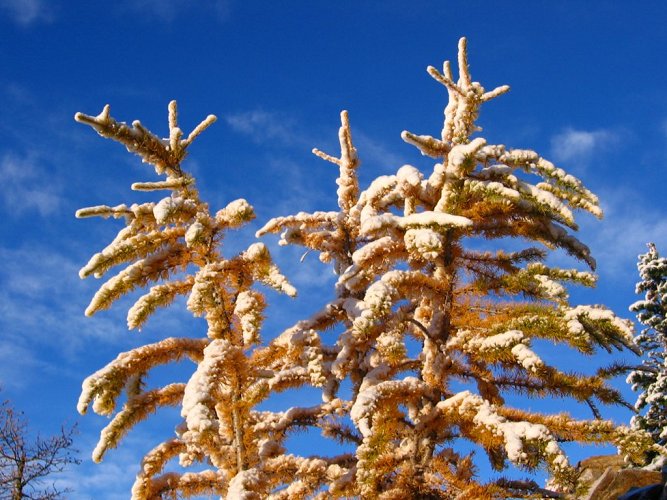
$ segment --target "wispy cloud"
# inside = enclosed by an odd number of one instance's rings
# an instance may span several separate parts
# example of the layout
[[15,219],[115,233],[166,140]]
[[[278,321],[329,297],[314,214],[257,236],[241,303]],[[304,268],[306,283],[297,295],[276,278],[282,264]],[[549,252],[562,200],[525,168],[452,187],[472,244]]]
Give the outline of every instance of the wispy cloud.
[[293,246],[285,248],[276,248],[277,244],[272,250],[272,253],[281,270],[298,290],[307,290],[309,294],[314,291],[321,294],[321,290],[331,290],[337,278],[333,272],[331,265],[319,262],[319,254],[301,247]]
[[[89,456],[97,441],[98,437],[97,432],[93,431],[87,432],[76,439],[76,446],[81,452],[82,463],[77,467],[71,467],[54,477],[56,486],[60,489],[67,489],[71,490],[66,497],[73,500],[88,500],[92,498],[102,498],[110,500],[128,499],[134,478],[140,467],[141,460],[144,454],[160,441],[148,429],[143,429],[143,433],[131,432],[123,440],[118,449],[110,450],[101,463],[93,463]],[[89,427],[101,429],[100,420],[93,423],[81,422]]]
[[600,152],[601,149],[614,145],[618,140],[618,134],[612,130],[602,129],[590,131],[569,128],[551,138],[551,155],[556,161],[574,163],[580,166],[585,166],[590,160],[593,154]]
[[[248,137],[254,142],[263,146],[262,173],[271,184],[271,191],[281,196],[268,196],[264,188],[259,188],[262,192],[252,193],[251,201],[255,206],[260,217],[268,217],[293,213],[303,210],[323,210],[335,202],[335,187],[334,183],[336,168],[311,155],[310,150],[316,145],[321,146],[324,141],[319,140],[313,132],[300,124],[296,118],[282,113],[258,110],[227,114],[224,119],[233,130]],[[334,141],[326,141],[327,152],[337,155],[337,151],[328,151]],[[279,155],[270,152],[279,148],[286,149]]]
[[[364,132],[353,127],[352,132],[353,141],[358,152],[358,154],[362,162],[372,164],[374,173],[378,173],[375,167],[379,167],[383,172],[389,171],[393,172],[397,170],[405,164],[405,158],[392,150],[387,144],[372,137]],[[400,140],[396,137],[394,143],[400,144]]]
[[199,1],[194,3],[187,0],[126,0],[120,5],[124,10],[138,12],[152,17],[164,22],[170,23],[174,21],[180,16],[192,9],[205,9],[209,12],[214,14],[217,19],[222,22],[227,20],[229,16],[231,7],[230,0],[207,0]]
[[[74,360],[92,337],[108,342],[120,341],[112,332],[122,330],[122,314],[110,319],[106,317],[93,321],[85,318],[83,312],[90,293],[90,286],[82,286],[77,275],[78,265],[70,258],[47,249],[26,246],[17,248],[0,248],[0,259],[3,263],[0,273],[0,325],[2,333],[0,340],[0,351],[23,349],[42,357],[47,349],[57,349],[60,357]],[[4,368],[22,366],[23,360],[17,356],[6,363]],[[30,363],[37,364],[43,363],[36,358]]]
[[[263,161],[264,175],[271,179],[271,192],[280,196],[272,196],[265,193],[251,198],[260,219],[255,225],[258,229],[271,217],[295,214],[300,211],[337,210],[335,180],[338,168],[311,155],[270,155]],[[315,146],[333,156],[339,155],[336,123],[326,135],[305,126],[293,116],[261,109],[228,114],[223,118],[233,130],[249,137],[255,143],[264,145],[267,149],[280,147],[292,150],[296,153],[304,153]],[[290,247],[277,249],[273,244],[275,237],[268,236],[264,239],[272,248],[272,252],[281,269],[299,290],[320,290],[336,282],[330,266],[321,264],[316,253],[307,253],[304,248]],[[362,163],[360,173],[362,189],[369,180],[380,171],[384,173],[396,171],[402,164],[400,156],[383,143],[352,124],[352,137]],[[306,253],[304,262],[299,258]]]
[[35,369],[43,368],[43,363],[36,359],[36,354],[25,346],[12,341],[6,341],[3,337],[0,341],[0,386],[12,388],[22,388],[28,384],[30,377],[26,377],[26,374],[33,373]]
[[47,182],[48,178],[39,166],[36,158],[32,156],[22,157],[8,152],[0,160],[0,177],[4,180],[0,185],[0,200],[4,206],[8,215],[20,215],[28,211],[36,211],[42,216],[47,216],[58,210],[61,204],[59,189],[53,182]]
[[105,311],[92,318],[85,317],[83,311],[100,282],[79,280],[77,271],[81,264],[70,257],[45,248],[23,246],[16,248],[0,247],[0,285],[0,383],[7,385],[25,385],[45,374],[55,374],[61,378],[80,379],[89,374],[80,372],[89,360],[81,353],[91,348],[115,355],[136,346],[137,342],[144,344],[165,336],[164,331],[173,336],[190,335],[192,331],[206,331],[201,327],[197,326],[182,301],[172,307],[157,313],[148,323],[138,339],[136,333],[126,331],[125,320],[127,310],[140,293],[122,299],[109,311]]
[[53,10],[48,4],[41,0],[0,0],[0,8],[17,24],[25,27],[39,23],[47,23],[53,21]]
[[[300,162],[285,158],[269,158],[266,167],[267,172],[275,186],[279,187],[281,195],[264,200],[258,197],[258,206],[265,205],[269,211],[265,214],[285,215],[301,211],[324,210],[336,203],[335,187],[333,176],[328,168],[331,164],[323,163],[318,170],[320,159],[313,157],[310,162]],[[331,182],[330,186],[323,183],[328,172]]]
[[3,331],[2,341],[16,340],[21,346],[32,341],[43,345],[52,342],[59,343],[67,337],[66,350],[73,348],[77,338],[85,330],[79,320],[84,319],[81,312],[86,299],[85,295],[86,291],[78,284],[77,265],[69,258],[47,249],[31,247],[8,248],[0,247],[0,260],[4,263],[0,270],[0,282],[4,283],[0,291],[0,325]]
[[602,222],[589,219],[582,225],[582,236],[590,245],[593,254],[598,261],[600,273],[615,281],[626,280],[633,281],[636,274],[636,262],[638,254],[645,253],[647,242],[654,242],[663,253],[667,253],[667,211],[664,206],[648,206],[641,194],[629,189],[618,189],[600,192],[606,217]]
[[[315,134],[293,117],[280,113],[261,110],[252,110],[225,115],[223,118],[232,129],[251,138],[255,142],[259,144],[266,144],[271,143],[284,146],[298,146],[310,149],[314,147],[327,149],[327,153],[338,155],[338,150],[329,150],[337,147],[337,139],[335,135],[323,139]],[[362,161],[385,169],[389,167],[396,170],[402,165],[400,156],[384,143],[378,140],[352,124],[352,131],[353,141]],[[396,143],[400,143],[397,137]]]
[[282,145],[292,145],[301,144],[309,141],[301,136],[296,129],[296,123],[294,119],[274,112],[269,112],[261,110],[252,110],[225,115],[224,119],[233,130],[248,136],[256,143],[261,144],[269,142]]

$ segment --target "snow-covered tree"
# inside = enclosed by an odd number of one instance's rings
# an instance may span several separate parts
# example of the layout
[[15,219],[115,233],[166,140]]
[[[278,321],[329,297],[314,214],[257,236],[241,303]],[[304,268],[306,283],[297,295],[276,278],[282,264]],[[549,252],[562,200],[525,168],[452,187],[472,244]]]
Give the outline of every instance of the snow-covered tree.
[[[528,472],[545,466],[558,489],[572,491],[576,476],[561,445],[565,442],[616,443],[630,459],[640,461],[650,437],[601,419],[597,404],[627,404],[605,380],[619,371],[613,367],[587,375],[554,366],[542,357],[550,342],[583,354],[634,347],[632,325],[601,306],[569,305],[566,284],[595,285],[594,274],[546,265],[547,249],[560,249],[594,269],[595,263],[587,247],[572,234],[577,228],[573,212],[580,209],[601,218],[598,200],[581,182],[533,151],[507,148],[474,136],[480,105],[510,90],[506,85],[487,92],[469,73],[465,38],[459,45],[457,82],[447,61],[442,72],[430,66],[427,72],[448,91],[441,138],[404,132],[403,139],[437,162],[429,173],[406,164],[393,175],[380,176],[361,192],[356,174],[359,164],[346,111],[342,115],[340,158],[315,150],[314,154],[339,166],[338,211],[306,213],[272,219],[257,234],[281,233],[281,244],[298,244],[318,252],[323,263],[331,262],[338,276],[337,297],[318,314],[321,329],[340,323],[344,330],[333,346],[326,348],[333,361],[326,366],[325,401],[346,398],[353,429],[345,436],[356,448],[356,464],[329,490],[335,495],[369,498],[480,498],[519,497],[540,492],[532,481],[487,480],[477,477],[471,445],[484,451],[493,467],[502,472],[510,462]],[[582,421],[564,413],[546,414],[507,405],[505,396],[517,394],[535,398],[571,398],[589,406],[595,419]],[[539,244],[512,251],[500,249],[510,238]],[[339,389],[346,378],[353,384],[349,395]],[[339,418],[339,427],[344,428],[347,418]]]
[[[183,294],[192,313],[207,318],[207,337],[170,338],[124,353],[85,381],[79,407],[115,417],[103,432],[93,457],[98,461],[136,423],[163,405],[180,406],[183,420],[174,437],[147,453],[133,490],[134,499],[213,492],[229,498],[503,498],[545,493],[533,481],[478,477],[475,451],[482,451],[498,472],[512,464],[527,471],[547,468],[559,490],[572,491],[576,476],[561,445],[565,442],[615,443],[631,461],[641,462],[652,443],[649,432],[620,427],[601,419],[599,404],[627,404],[606,380],[620,370],[611,366],[585,375],[557,367],[544,356],[550,343],[585,355],[634,347],[632,326],[602,306],[569,305],[566,285],[595,285],[593,273],[546,265],[547,250],[559,249],[595,269],[589,249],[574,236],[576,209],[601,217],[598,199],[575,178],[534,152],[490,144],[475,135],[480,105],[510,90],[506,85],[487,92],[469,76],[465,38],[459,44],[459,77],[456,82],[448,61],[441,72],[431,67],[427,71],[448,90],[449,101],[440,138],[403,132],[403,139],[437,162],[428,173],[406,164],[393,175],[378,177],[363,191],[356,176],[360,164],[346,111],[341,114],[338,158],[314,149],[316,155],[338,166],[338,210],[290,215],[270,220],[257,234],[281,233],[280,243],[306,246],[337,273],[336,297],[316,312],[263,344],[259,336],[265,297],[253,286],[256,280],[293,296],[294,290],[277,270],[261,242],[229,260],[220,253],[223,233],[253,218],[251,205],[239,199],[213,215],[199,196],[192,177],[180,167],[191,141],[215,119],[210,116],[185,139],[177,124],[175,102],[169,106],[169,139],[159,139],[136,121],[130,126],[111,119],[108,107],[98,116],[77,115],[77,119],[138,154],[166,179],[133,184],[133,190],[171,190],[166,199],[137,205],[99,206],[80,210],[77,215],[124,218],[127,226],[81,270],[81,276],[101,276],[117,265],[127,265],[100,287],[86,313],[92,314],[138,288],[150,287],[128,312],[128,327],[139,328],[153,312]],[[327,458],[294,456],[285,449],[284,440],[289,431],[314,426],[326,437],[346,444],[355,451]],[[312,407],[260,413],[254,407],[274,391],[307,385],[322,387],[323,403]],[[565,413],[545,414],[521,407],[516,395],[537,398],[571,398],[591,408],[594,419],[582,421]],[[149,390],[144,388],[150,368],[189,357],[197,366],[188,381]],[[214,467],[200,472],[165,472],[165,465],[176,456],[184,467],[201,461]],[[127,400],[116,410],[123,391]]]
[[[287,434],[339,410],[335,401],[313,408],[294,408],[282,413],[254,410],[255,406],[274,392],[310,383],[317,385],[323,382],[317,351],[317,335],[284,335],[262,346],[260,332],[266,298],[253,286],[256,281],[292,296],[297,293],[273,263],[264,243],[255,243],[237,256],[227,259],[221,253],[222,239],[227,230],[241,226],[254,217],[252,206],[240,198],[213,214],[199,196],[194,179],[180,166],[192,141],[216,119],[210,115],[185,138],[178,125],[176,102],[169,104],[169,139],[160,139],[136,121],[130,126],[112,119],[107,105],[99,116],[76,115],[76,120],[94,128],[101,135],[119,142],[152,166],[165,180],[134,183],[132,189],[140,191],[167,191],[172,193],[158,201],[132,205],[96,206],[79,210],[76,217],[100,216],[125,219],[125,226],[108,246],[93,256],[80,272],[80,277],[100,277],[120,265],[121,269],[101,286],[85,312],[89,316],[112,305],[115,300],[137,289],[149,287],[130,309],[126,318],[129,329],[140,328],[156,309],[170,305],[177,296],[187,296],[187,308],[196,316],[204,316],[208,326],[204,336],[171,337],[125,352],[85,380],[77,409],[84,414],[91,404],[97,414],[114,416],[102,433],[92,458],[98,462],[132,427],[163,406],[180,406],[183,421],[176,429],[176,437],[163,441],[145,455],[131,493],[133,499],[149,499],[214,493],[231,498],[267,498],[291,498],[314,491],[332,466],[335,472],[339,466],[318,458],[306,458],[285,454],[283,443]],[[187,358],[196,365],[190,379],[151,389],[145,388],[151,368]],[[165,471],[165,466],[176,457],[184,468],[200,461],[214,468],[189,472]],[[124,392],[126,399],[119,410],[119,400]],[[245,491],[253,491],[255,496],[242,496]]]
[[631,305],[630,310],[636,313],[638,321],[646,327],[636,336],[636,341],[645,354],[641,367],[635,370],[629,375],[628,380],[634,390],[640,392],[635,407],[641,413],[633,418],[632,427],[648,431],[656,442],[667,443],[667,366],[666,362],[667,346],[667,259],[660,256],[654,244],[650,243],[648,252],[639,256],[638,269],[641,280],[636,284],[636,293],[644,294],[644,298]]

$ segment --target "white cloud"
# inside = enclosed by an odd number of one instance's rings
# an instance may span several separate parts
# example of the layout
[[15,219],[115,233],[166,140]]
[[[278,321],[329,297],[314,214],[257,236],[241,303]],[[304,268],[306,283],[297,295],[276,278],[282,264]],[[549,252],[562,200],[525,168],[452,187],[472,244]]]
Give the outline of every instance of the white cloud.
[[[255,142],[259,144],[273,143],[285,146],[298,146],[309,150],[316,146],[335,156],[339,155],[337,136],[332,135],[323,140],[315,136],[297,123],[294,118],[277,113],[260,110],[253,110],[228,115],[223,118],[235,131],[248,136]],[[384,144],[364,132],[352,123],[352,139],[363,165],[368,164],[387,170],[395,171],[403,165],[401,157]],[[397,144],[401,143],[397,136]],[[361,174],[367,173],[362,170]]]
[[[385,171],[395,172],[405,164],[405,159],[390,149],[386,144],[375,139],[363,132],[357,129],[352,124],[352,138],[362,164],[368,163]],[[399,139],[395,143],[400,144]]]
[[581,237],[591,246],[592,253],[598,262],[599,273],[617,281],[627,280],[635,282],[637,255],[646,252],[646,243],[654,242],[662,254],[667,254],[667,213],[664,206],[649,206],[640,194],[628,189],[619,189],[600,193],[605,216],[602,222],[588,218],[582,226]]
[[7,152],[0,160],[0,177],[4,180],[0,185],[0,200],[5,207],[7,214],[14,215],[20,215],[27,211],[37,211],[40,215],[45,217],[58,210],[62,202],[57,185],[48,180],[48,176],[38,167],[35,158],[30,156],[23,158]]
[[206,327],[197,323],[186,309],[182,300],[170,308],[158,312],[151,318],[142,332],[140,341],[135,332],[128,332],[125,322],[127,310],[140,293],[122,299],[109,311],[105,311],[92,318],[85,317],[83,311],[100,282],[91,280],[81,281],[76,270],[81,265],[68,256],[44,248],[23,246],[13,249],[0,247],[0,311],[0,385],[22,388],[31,386],[46,376],[79,381],[101,366],[91,367],[84,353],[93,348],[98,353],[106,352],[109,359],[140,344],[150,343],[166,336],[203,335]]
[[149,15],[162,21],[167,23],[172,22],[185,12],[197,8],[204,8],[215,15],[219,21],[224,21],[228,18],[230,11],[230,4],[229,0],[209,0],[199,1],[195,3],[187,0],[126,0],[120,6],[126,10],[130,10]]
[[[280,196],[265,198],[257,196],[257,206],[266,205],[269,211],[262,211],[269,216],[285,215],[305,210],[322,210],[335,206],[336,198],[334,179],[336,170],[334,166],[313,156],[307,162],[300,162],[278,157],[269,158],[266,164],[266,172],[275,179],[275,186],[280,186]],[[328,173],[331,184],[323,184],[323,179],[327,178]]]
[[[273,179],[272,190],[281,196],[250,196],[260,220],[257,224],[258,229],[271,217],[294,214],[300,211],[337,210],[335,180],[338,168],[313,156],[308,159],[296,161],[282,156],[270,155],[263,164],[264,172]],[[224,119],[234,131],[248,136],[256,143],[271,146],[285,146],[309,151],[314,145],[333,156],[340,155],[337,134],[330,132],[326,140],[318,139],[313,131],[307,129],[292,117],[261,110],[253,110],[226,115]],[[330,265],[320,264],[317,252],[308,252],[302,247],[273,248],[274,237],[267,237],[265,241],[272,247],[272,253],[282,271],[299,291],[321,289],[329,285],[329,290],[335,281]],[[375,139],[352,124],[352,138],[362,163],[360,171],[362,190],[366,187],[363,182],[371,179],[378,169],[393,172],[403,165],[398,154],[394,153],[383,143]],[[303,263],[299,259],[306,253]],[[332,132],[337,128],[329,127]]]
[[0,8],[6,12],[18,24],[22,26],[27,26],[41,22],[50,22],[53,18],[53,13],[49,6],[41,0],[0,0]]
[[294,246],[277,248],[277,245],[267,242],[271,247],[271,253],[278,265],[281,271],[296,288],[300,291],[308,290],[308,293],[319,293],[326,295],[322,290],[331,291],[336,280],[336,276],[333,272],[331,264],[324,264],[319,261],[319,253],[305,248]]
[[[327,137],[325,141],[317,138],[310,132],[306,132],[304,127],[300,126],[294,118],[277,113],[260,110],[255,110],[231,114],[224,117],[226,123],[237,132],[250,136],[253,141],[259,144],[271,142],[285,146],[302,146],[308,149],[315,147],[321,148],[323,144],[335,144],[335,150],[325,152],[338,157],[338,142],[336,136]],[[401,158],[383,143],[370,136],[352,124],[352,140],[363,163],[367,162],[385,168],[389,167],[393,170],[397,170],[402,165]]]
[[[76,439],[76,445],[81,453],[82,463],[78,466],[70,466],[63,472],[53,477],[57,488],[71,490],[66,497],[72,500],[88,500],[92,498],[102,498],[110,500],[128,499],[135,476],[139,469],[144,454],[160,441],[144,428],[141,433],[131,431],[121,442],[119,447],[109,451],[101,463],[93,463],[89,457],[98,439],[98,432],[107,422],[103,422],[97,419],[89,419],[93,421],[81,422],[92,429]],[[154,420],[159,417],[152,416],[150,420]]]
[[588,162],[593,154],[599,152],[600,149],[614,144],[617,140],[617,133],[610,130],[603,129],[591,131],[579,130],[569,128],[551,138],[551,154],[554,159],[559,162],[574,162],[580,164]]
[[249,136],[254,142],[259,143],[273,142],[285,145],[292,145],[305,142],[308,142],[300,136],[295,129],[295,125],[293,120],[275,113],[259,110],[241,112],[224,116],[224,120],[236,131]]
[[45,364],[39,361],[33,351],[25,346],[18,343],[13,340],[9,341],[3,337],[0,340],[0,387],[19,388],[25,387],[30,381],[28,375],[37,369],[41,370],[45,368]]
[[[4,284],[0,290],[0,329],[3,333],[0,343],[14,343],[40,355],[40,348],[57,346],[64,357],[75,358],[92,338],[114,342],[120,340],[113,335],[113,331],[123,331],[123,310],[113,318],[105,317],[95,321],[85,318],[83,311],[91,293],[91,285],[81,283],[77,273],[79,265],[70,258],[47,249],[31,247],[7,248],[0,247],[0,261],[4,262],[0,270],[0,283]],[[21,365],[22,359],[16,358],[12,363]]]
[[77,266],[69,257],[44,249],[28,246],[14,248],[0,247],[0,260],[3,264],[0,270],[0,365],[0,384],[21,389],[32,386],[45,378],[56,377],[61,380],[82,378],[76,367],[81,361],[80,352],[87,347],[91,336],[109,340],[114,339],[108,320],[96,325],[88,323],[82,312],[86,298],[86,290],[78,283]]

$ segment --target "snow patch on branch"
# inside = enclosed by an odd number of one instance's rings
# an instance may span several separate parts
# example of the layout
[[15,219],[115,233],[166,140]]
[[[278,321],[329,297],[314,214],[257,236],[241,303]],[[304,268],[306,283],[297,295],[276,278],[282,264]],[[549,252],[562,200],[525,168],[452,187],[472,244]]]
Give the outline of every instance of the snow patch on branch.
[[360,231],[362,235],[371,235],[379,230],[392,229],[431,228],[430,229],[444,231],[453,228],[467,228],[472,226],[473,222],[469,218],[435,211],[426,211],[401,217],[389,213],[363,218]]

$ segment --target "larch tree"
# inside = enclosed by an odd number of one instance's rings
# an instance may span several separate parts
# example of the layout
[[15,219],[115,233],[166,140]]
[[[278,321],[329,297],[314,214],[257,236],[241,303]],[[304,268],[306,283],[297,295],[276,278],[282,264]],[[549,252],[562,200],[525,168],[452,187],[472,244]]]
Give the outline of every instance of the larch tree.
[[646,327],[636,336],[636,341],[645,354],[642,366],[636,369],[629,375],[628,380],[634,390],[639,392],[635,407],[641,413],[632,418],[632,426],[649,432],[656,443],[665,444],[667,440],[667,366],[666,362],[667,348],[667,259],[659,255],[655,245],[650,243],[648,252],[639,256],[638,269],[641,280],[636,284],[636,293],[643,294],[644,298],[631,305],[630,310],[636,313],[638,321]]
[[[310,318],[298,322],[268,342],[261,342],[260,329],[265,298],[255,286],[258,281],[293,296],[295,291],[274,266],[264,245],[258,242],[231,260],[221,254],[222,235],[254,217],[249,203],[238,199],[213,215],[199,196],[192,177],[181,168],[187,147],[215,118],[210,116],[185,139],[177,124],[175,102],[169,105],[169,138],[161,139],[136,122],[130,126],[112,119],[107,106],[99,116],[76,115],[76,119],[93,127],[101,135],[117,141],[155,167],[165,180],[132,184],[136,191],[170,190],[163,200],[136,205],[98,206],[80,210],[76,215],[124,218],[126,227],[81,270],[81,276],[101,276],[117,266],[126,266],[101,286],[86,312],[89,316],[138,288],[149,288],[128,312],[128,327],[139,328],[157,308],[167,306],[179,295],[187,296],[188,309],[208,322],[206,337],[168,338],[123,354],[86,380],[78,409],[113,416],[92,456],[98,461],[132,426],[163,405],[180,406],[183,420],[173,437],[146,454],[133,489],[133,499],[213,493],[230,498],[500,498],[550,494],[532,481],[478,478],[475,447],[501,472],[511,463],[528,472],[544,467],[551,474],[553,487],[567,493],[575,489],[576,474],[561,446],[562,442],[615,443],[630,461],[641,462],[652,443],[649,432],[620,427],[601,419],[599,404],[627,404],[607,380],[621,369],[612,365],[588,376],[550,365],[538,352],[551,342],[589,356],[600,350],[634,349],[632,325],[601,306],[570,306],[566,285],[594,286],[593,273],[546,265],[547,250],[559,249],[595,269],[589,249],[574,236],[576,209],[601,217],[598,199],[576,179],[534,152],[490,144],[475,135],[480,105],[510,90],[506,85],[487,92],[469,76],[465,39],[460,40],[457,82],[447,61],[442,72],[430,67],[427,72],[447,89],[449,100],[440,138],[403,132],[403,139],[437,162],[428,173],[406,164],[393,175],[378,177],[363,191],[356,176],[360,164],[346,111],[341,114],[340,157],[313,150],[316,155],[338,166],[338,210],[290,215],[272,219],[256,234],[281,233],[280,245],[303,245],[332,266],[338,277],[335,297]],[[291,455],[283,443],[289,432],[309,427],[355,450],[330,457]],[[508,395],[573,399],[591,408],[593,419],[581,420],[564,413],[545,414],[505,404]],[[322,404],[306,408],[287,408],[282,412],[258,411],[255,406],[277,390],[308,385],[322,388]],[[143,386],[151,367],[188,357],[196,365],[190,380],[148,390]],[[165,465],[176,457],[185,468],[199,461],[212,468],[193,472],[166,472]],[[528,243],[520,250],[499,250],[510,238]]]
[[[649,437],[601,419],[598,404],[625,404],[620,393],[605,382],[622,368],[603,368],[593,375],[577,374],[548,364],[532,346],[552,342],[589,356],[601,350],[634,348],[631,324],[601,306],[570,306],[566,285],[594,286],[594,274],[545,265],[546,250],[560,249],[594,269],[595,262],[587,247],[572,234],[577,230],[573,212],[580,209],[601,218],[598,200],[580,181],[532,151],[507,148],[473,136],[480,129],[474,124],[482,104],[510,90],[505,85],[488,92],[470,77],[465,39],[460,39],[458,59],[459,77],[456,82],[448,61],[441,72],[430,66],[427,72],[449,92],[441,138],[404,132],[402,138],[438,163],[426,174],[406,164],[393,175],[377,177],[364,192],[359,189],[357,170],[360,164],[352,139],[347,113],[343,112],[340,133],[341,155],[337,158],[314,149],[315,154],[339,166],[338,211],[296,215],[272,219],[258,234],[281,233],[281,244],[298,244],[319,252],[322,262],[331,262],[338,277],[336,299],[323,310],[329,322],[343,324],[343,331],[332,348],[336,357],[328,367],[325,400],[336,398],[343,379],[353,382],[349,402],[357,460],[352,470],[335,485],[334,493],[365,498],[501,498],[545,493],[533,482],[502,479],[484,482],[477,475],[472,453],[464,453],[466,440],[484,450],[494,469],[504,471],[509,463],[528,471],[546,466],[555,488],[569,493],[575,488],[576,474],[561,446],[561,442],[616,443],[630,460],[641,461]],[[593,420],[578,420],[564,413],[549,415],[507,405],[504,398],[509,394],[543,398],[571,398],[590,407]],[[497,241],[497,247],[510,238],[539,244],[514,251],[494,250],[486,242]]]
[[[101,285],[85,312],[89,316],[112,305],[114,301],[138,288],[150,288],[138,298],[126,316],[129,329],[140,328],[158,308],[170,305],[177,296],[187,296],[187,306],[194,316],[204,316],[208,330],[199,337],[172,337],[125,352],[85,380],[77,409],[84,414],[91,404],[96,413],[114,417],[102,432],[92,460],[99,461],[135,425],[163,406],[180,406],[183,419],[174,438],[167,439],[146,454],[132,489],[132,499],[142,499],[213,494],[236,498],[259,498],[276,491],[272,498],[291,498],[292,494],[308,494],[316,489],[334,462],[285,454],[283,444],[287,434],[338,410],[336,402],[281,413],[255,410],[255,406],[277,391],[310,383],[315,385],[323,383],[317,336],[285,334],[262,346],[260,334],[266,298],[253,285],[258,282],[292,296],[297,293],[273,263],[264,243],[254,243],[236,257],[225,259],[220,251],[225,231],[243,225],[255,216],[252,207],[243,199],[235,200],[214,214],[199,197],[194,178],[180,167],[190,143],[216,119],[211,114],[185,138],[177,123],[176,102],[169,103],[169,139],[161,140],[136,121],[130,126],[112,119],[107,105],[99,116],[76,115],[76,120],[94,128],[101,135],[119,142],[151,165],[165,180],[133,183],[132,188],[139,191],[167,191],[171,193],[157,202],[127,205],[89,207],[77,211],[77,217],[101,216],[124,219],[125,225],[109,245],[90,259],[80,272],[80,277],[100,277],[118,266],[123,268]],[[145,388],[151,368],[186,358],[196,365],[190,379],[151,389]],[[183,468],[201,462],[214,468],[196,471],[165,471],[165,467],[176,457]],[[126,399],[121,406],[119,399],[123,393]],[[252,490],[255,496],[242,496]]]

